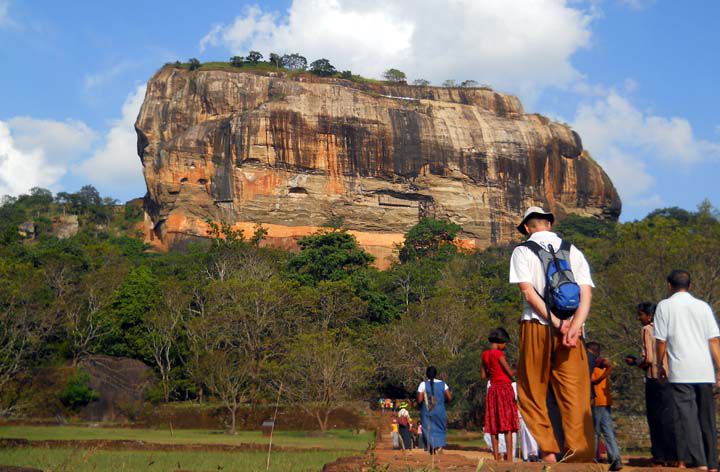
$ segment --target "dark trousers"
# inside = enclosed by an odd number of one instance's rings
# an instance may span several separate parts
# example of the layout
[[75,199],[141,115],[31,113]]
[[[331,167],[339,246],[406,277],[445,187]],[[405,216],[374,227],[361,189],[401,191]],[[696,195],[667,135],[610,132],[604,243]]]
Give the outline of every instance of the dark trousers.
[[672,385],[668,383],[661,383],[656,379],[646,379],[645,388],[646,412],[650,435],[652,457],[655,462],[677,461],[677,455],[675,439],[675,423],[673,409]]
[[695,467],[706,466],[711,469],[718,469],[717,437],[715,414],[715,405],[712,390],[712,384],[708,383],[685,384],[672,383],[672,395],[676,417],[676,434],[678,459]]

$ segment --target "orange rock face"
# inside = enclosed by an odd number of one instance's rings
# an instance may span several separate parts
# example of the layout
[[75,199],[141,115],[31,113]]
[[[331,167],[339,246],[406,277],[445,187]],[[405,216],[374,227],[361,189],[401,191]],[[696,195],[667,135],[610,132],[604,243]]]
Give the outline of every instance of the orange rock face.
[[474,248],[511,242],[517,237],[514,227],[527,205],[539,205],[554,210],[559,218],[571,213],[617,220],[622,205],[609,178],[582,148],[580,137],[567,127],[537,115],[526,115],[517,98],[487,90],[357,84],[349,81],[301,76],[294,79],[231,71],[192,71],[164,66],[148,83],[146,98],[137,120],[138,146],[148,190],[146,201],[148,238],[163,248],[189,237],[206,237],[206,219],[229,221],[250,233],[257,222],[269,229],[268,242],[292,248],[297,238],[314,232],[331,217],[342,217],[345,225],[384,266],[405,232],[424,216],[450,220],[463,226],[463,243]]

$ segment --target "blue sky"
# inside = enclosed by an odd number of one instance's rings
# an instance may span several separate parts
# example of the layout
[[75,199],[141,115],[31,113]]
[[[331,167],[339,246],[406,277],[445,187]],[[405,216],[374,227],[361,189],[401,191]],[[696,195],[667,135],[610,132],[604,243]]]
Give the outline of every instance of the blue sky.
[[715,56],[720,33],[714,22],[720,15],[720,3],[714,0],[685,2],[663,0],[373,0],[212,1],[207,8],[191,1],[97,1],[0,0],[0,194],[19,194],[34,185],[72,192],[87,182],[122,201],[142,195],[145,191],[132,126],[143,96],[145,81],[165,62],[180,59],[222,60],[252,50],[302,53],[310,59],[327,56],[337,67],[373,76],[392,66],[406,71],[411,79],[422,77],[438,84],[445,79],[474,79],[521,97],[528,112],[539,112],[575,126],[588,149],[612,177],[624,200],[623,221],[640,218],[656,207],[677,206],[692,209],[705,197],[720,205],[718,160],[720,156],[720,94],[716,85],[720,65]]

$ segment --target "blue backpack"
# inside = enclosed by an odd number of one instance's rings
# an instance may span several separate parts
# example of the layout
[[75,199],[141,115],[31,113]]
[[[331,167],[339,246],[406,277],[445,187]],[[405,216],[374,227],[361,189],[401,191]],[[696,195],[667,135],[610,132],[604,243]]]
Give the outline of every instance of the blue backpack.
[[539,244],[533,241],[527,241],[521,244],[534,252],[539,258],[542,264],[546,279],[545,295],[541,296],[552,313],[562,321],[574,315],[580,303],[580,287],[575,281],[571,266],[569,261],[571,244],[563,240],[559,250],[555,251],[552,245],[548,245],[548,251]]

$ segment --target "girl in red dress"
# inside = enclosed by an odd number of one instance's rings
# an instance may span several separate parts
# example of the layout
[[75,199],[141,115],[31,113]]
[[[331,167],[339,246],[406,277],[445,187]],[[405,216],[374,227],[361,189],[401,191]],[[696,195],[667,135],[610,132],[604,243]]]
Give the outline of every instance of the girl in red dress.
[[519,428],[519,420],[515,394],[512,384],[515,373],[510,367],[506,359],[504,352],[509,341],[509,335],[505,329],[497,328],[492,331],[488,337],[491,347],[482,353],[482,370],[481,375],[483,379],[490,378],[490,386],[486,397],[485,420],[485,432],[491,435],[493,452],[495,460],[500,460],[499,445],[499,434],[504,434],[505,438],[506,450],[505,460],[509,460],[512,455],[512,433],[517,432]]

